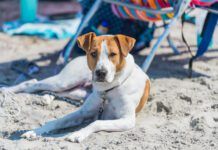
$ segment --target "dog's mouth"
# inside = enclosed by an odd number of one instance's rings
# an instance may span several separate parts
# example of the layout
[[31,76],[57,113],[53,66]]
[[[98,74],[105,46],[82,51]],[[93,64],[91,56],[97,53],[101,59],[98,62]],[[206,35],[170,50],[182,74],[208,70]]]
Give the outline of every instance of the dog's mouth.
[[108,83],[106,79],[104,78],[96,78],[92,80],[95,82],[104,83]]
[[108,78],[101,78],[93,77],[92,81],[96,83],[101,83],[99,84],[108,83],[106,84],[112,83],[106,79]]
[[96,82],[106,82],[106,80],[104,79],[97,79]]
[[114,76],[109,76],[109,74],[105,74],[104,76],[100,75],[97,75],[94,71],[93,74],[92,81],[98,83],[110,83],[114,80]]

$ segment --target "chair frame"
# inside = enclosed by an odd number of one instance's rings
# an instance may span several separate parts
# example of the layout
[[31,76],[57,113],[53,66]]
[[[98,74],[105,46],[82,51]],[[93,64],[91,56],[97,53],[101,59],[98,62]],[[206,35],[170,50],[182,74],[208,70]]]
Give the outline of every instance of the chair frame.
[[167,40],[170,46],[173,50],[175,54],[179,53],[176,47],[170,39],[169,35],[170,31],[171,28],[180,17],[189,5],[189,4],[191,0],[178,0],[174,7],[165,8],[160,10],[153,9],[149,8],[143,6],[143,7],[136,5],[128,3],[115,0],[96,0],[93,5],[88,12],[84,17],[77,30],[76,34],[72,37],[64,48],[65,54],[61,54],[58,61],[61,62],[67,63],[67,62],[69,58],[73,47],[75,46],[77,37],[80,35],[83,30],[88,24],[91,19],[97,11],[103,2],[104,3],[108,3],[135,9],[148,12],[154,14],[161,14],[174,13],[174,16],[166,26],[164,32],[161,34],[152,48],[149,54],[142,65],[142,68],[146,73],[149,68],[154,57],[156,52],[158,49],[162,41],[167,38]]

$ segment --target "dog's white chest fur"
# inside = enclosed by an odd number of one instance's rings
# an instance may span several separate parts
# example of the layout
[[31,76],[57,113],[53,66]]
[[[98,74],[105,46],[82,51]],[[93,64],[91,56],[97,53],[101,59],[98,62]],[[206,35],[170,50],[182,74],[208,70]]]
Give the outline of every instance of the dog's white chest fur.
[[141,71],[141,70],[134,62],[133,57],[129,54],[126,59],[127,64],[119,75],[115,77],[115,81],[107,85],[99,83],[94,83],[94,90],[100,91],[107,91],[109,88],[109,91],[104,93],[104,95],[99,94],[100,99],[101,98],[106,99],[104,106],[104,110],[103,112],[102,119],[116,119],[124,116],[129,114],[134,109],[135,109],[139,102],[143,94],[143,90],[145,86],[146,80],[148,80],[148,78],[145,73]]

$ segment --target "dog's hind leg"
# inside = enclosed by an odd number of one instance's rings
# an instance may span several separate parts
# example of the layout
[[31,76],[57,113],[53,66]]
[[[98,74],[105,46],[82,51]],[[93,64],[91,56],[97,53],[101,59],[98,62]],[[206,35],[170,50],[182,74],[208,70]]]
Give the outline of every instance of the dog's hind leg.
[[59,74],[40,81],[34,80],[27,81],[17,85],[11,87],[1,88],[0,91],[9,91],[17,93],[20,92],[26,92],[30,93],[38,91],[49,91],[60,92],[66,90],[71,89],[79,85],[83,84],[87,82],[91,82],[91,72],[88,67],[86,58],[84,55],[83,57],[79,57],[70,62]]
[[25,81],[17,85],[9,87],[4,87],[0,88],[0,92],[13,92],[18,93],[16,92],[21,92],[26,91],[24,90],[35,84],[38,82],[37,79],[33,79],[31,80]]
[[12,92],[16,93],[23,92],[30,93],[38,91],[52,91],[57,92],[66,90],[70,88],[72,88],[65,82],[61,81],[59,75],[57,75],[52,77],[44,79],[45,80],[38,81],[35,79],[23,82],[17,85],[9,87],[4,87],[0,89],[0,91],[4,92]]

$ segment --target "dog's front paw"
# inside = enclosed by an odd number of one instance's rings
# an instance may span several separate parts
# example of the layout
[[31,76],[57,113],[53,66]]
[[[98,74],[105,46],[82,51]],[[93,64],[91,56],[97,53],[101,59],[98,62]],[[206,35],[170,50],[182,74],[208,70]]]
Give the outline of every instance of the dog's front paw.
[[21,137],[29,140],[33,140],[37,138],[37,135],[35,131],[27,131],[29,132],[25,132],[25,133],[21,135]]
[[75,142],[79,143],[83,141],[83,140],[89,135],[83,132],[78,131],[76,132],[75,132],[69,136],[64,139],[71,142]]

